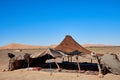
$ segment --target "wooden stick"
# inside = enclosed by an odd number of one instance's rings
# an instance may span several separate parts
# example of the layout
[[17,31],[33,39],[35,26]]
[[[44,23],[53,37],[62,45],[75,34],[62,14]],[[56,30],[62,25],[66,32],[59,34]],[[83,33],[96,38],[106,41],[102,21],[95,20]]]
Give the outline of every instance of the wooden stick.
[[68,57],[68,63],[69,61],[69,55]]
[[100,65],[100,58],[99,60],[98,56],[96,56],[97,63],[99,72],[99,77],[102,78],[103,78],[103,76]]
[[8,71],[11,71],[12,67],[11,69],[11,59],[9,60]]
[[62,59],[62,62],[64,62],[64,56]]
[[92,60],[91,58],[91,62],[92,64]]
[[15,65],[14,67],[13,62],[16,60],[14,58],[10,58],[8,67],[8,71],[11,71],[15,69]]
[[28,64],[28,72],[29,70],[29,58],[27,62]]
[[59,73],[61,71],[60,67],[54,58],[55,63],[57,66]]
[[103,75],[107,74],[106,73],[106,70],[105,65],[103,62],[102,71]]
[[80,68],[79,59],[78,61],[78,56],[77,54],[76,58],[79,71],[79,74],[81,69]]
[[71,58],[71,63],[72,61],[72,56]]
[[71,59],[71,63],[72,61],[72,56],[70,57]]

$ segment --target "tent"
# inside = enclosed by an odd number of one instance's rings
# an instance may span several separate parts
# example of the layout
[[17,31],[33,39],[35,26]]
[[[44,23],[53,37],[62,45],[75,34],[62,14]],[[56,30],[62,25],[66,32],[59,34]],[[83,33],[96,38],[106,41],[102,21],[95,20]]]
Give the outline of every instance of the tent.
[[93,58],[97,60],[97,61],[99,72],[100,75],[101,73],[100,61],[98,57],[94,52],[90,51],[83,47],[79,44],[69,35],[67,35],[64,39],[55,49],[55,50],[63,52],[69,56],[67,56],[68,58],[68,62],[70,57],[72,62],[72,57],[75,56],[76,56],[76,59],[79,71],[80,73],[80,65],[78,60],[78,56],[82,56],[86,58],[90,58],[92,61]]
[[59,52],[51,48],[49,48],[40,53],[36,53],[31,55],[31,58],[44,57],[42,56],[49,55],[54,58],[58,57],[62,57],[62,54]]
[[120,74],[120,61],[117,55],[115,54],[111,54],[113,53],[109,54],[106,54],[103,56],[102,57],[103,62],[105,66],[106,66],[108,70],[114,74]]
[[[12,58],[10,58],[9,63],[9,70],[12,70],[21,68],[30,67],[34,67],[38,66],[43,63],[45,63],[47,59],[54,59],[54,61],[57,57],[61,57],[64,55],[60,54],[63,52],[56,51],[53,49],[49,48],[45,50],[44,51],[39,53],[31,54],[29,59],[28,60],[27,62],[26,59],[19,59],[19,60],[14,57]],[[56,61],[55,62],[57,66],[59,70],[60,68]],[[28,65],[29,63],[29,67]]]
[[[77,43],[71,36],[67,35],[63,41],[55,48],[53,49],[49,48],[46,50],[42,52],[30,55],[30,61],[29,59],[27,63],[25,60],[26,59],[20,60],[10,60],[13,61],[8,63],[14,66],[14,68],[13,66],[11,70],[20,68],[27,67],[27,65],[28,63],[30,67],[38,66],[39,65],[43,63],[46,63],[44,62],[48,59],[52,59],[53,57],[54,61],[57,57],[62,57],[64,60],[64,57],[68,57],[68,62],[70,57],[72,62],[72,56],[76,56],[77,66],[78,64],[79,71],[80,73],[80,67],[78,59],[78,56],[83,56],[84,54],[85,58],[87,56],[91,57],[91,54],[92,52],[86,49]],[[96,56],[94,57],[97,59],[98,63],[98,67],[100,68],[100,63],[99,65],[98,57]],[[56,61],[55,62],[58,68],[59,71],[60,69],[60,68]],[[17,62],[17,66],[16,64]]]
[[69,35],[67,35],[64,39],[64,40],[54,49],[60,51],[68,53],[66,54],[70,54],[70,53],[77,50],[82,53],[90,54],[92,52],[88,50],[83,47],[79,44]]
[[91,55],[92,52],[83,47],[79,44],[69,35],[67,35],[61,43],[56,47],[55,46],[55,50],[60,51],[66,54],[67,56],[68,54],[67,58],[68,56],[68,62],[70,57],[72,62],[72,56],[76,55],[83,56],[89,58],[93,58]]

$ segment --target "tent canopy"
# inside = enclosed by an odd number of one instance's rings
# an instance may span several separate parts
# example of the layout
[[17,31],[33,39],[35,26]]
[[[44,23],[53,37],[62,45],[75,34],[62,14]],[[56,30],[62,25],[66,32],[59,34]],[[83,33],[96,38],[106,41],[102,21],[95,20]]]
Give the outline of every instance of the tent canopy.
[[69,35],[67,35],[64,39],[55,49],[56,50],[64,52],[68,54],[73,54],[71,55],[79,53],[81,56],[81,52],[82,53],[90,54],[92,52],[86,49],[80,45]]
[[46,55],[50,55],[54,58],[58,57],[62,57],[63,56],[60,52],[55,50],[51,48],[49,48],[40,53],[36,53],[31,55],[30,57],[32,58],[36,58],[41,57]]

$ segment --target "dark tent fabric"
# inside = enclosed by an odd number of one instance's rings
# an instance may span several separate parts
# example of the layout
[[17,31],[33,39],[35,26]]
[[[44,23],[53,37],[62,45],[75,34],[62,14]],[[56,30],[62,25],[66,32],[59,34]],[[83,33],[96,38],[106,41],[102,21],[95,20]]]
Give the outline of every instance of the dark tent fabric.
[[120,61],[117,56],[116,54],[105,54],[102,58],[103,62],[109,71],[110,71],[115,74],[120,74]]
[[49,48],[44,51],[40,53],[33,54],[32,53],[31,58],[33,58],[41,57],[47,54],[51,55],[53,58],[60,57],[64,56],[60,53],[60,52],[55,50],[51,48]]
[[[71,36],[67,35],[64,39],[55,49],[56,50],[64,52],[68,54],[74,54],[71,52],[75,52],[77,50],[78,53],[78,50],[80,54],[83,53],[90,54],[92,52],[88,50],[83,47],[76,42]],[[75,54],[76,54],[77,53],[75,53]]]
[[63,52],[56,51],[53,49],[49,48],[44,51],[39,53],[33,54],[30,55],[29,62],[30,63],[27,63],[25,59],[24,57],[24,59],[20,59],[12,58],[9,60],[9,70],[13,70],[22,68],[26,68],[27,66],[29,64],[29,67],[36,67],[40,65],[41,64],[45,63],[46,61],[46,60],[54,58],[54,59],[58,57],[62,57],[64,55],[60,54]]

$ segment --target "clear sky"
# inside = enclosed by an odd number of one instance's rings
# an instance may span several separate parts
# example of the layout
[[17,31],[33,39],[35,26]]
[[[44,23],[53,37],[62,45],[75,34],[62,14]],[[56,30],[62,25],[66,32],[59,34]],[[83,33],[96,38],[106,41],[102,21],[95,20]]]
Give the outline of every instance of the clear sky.
[[18,43],[34,45],[45,45],[58,44],[62,41],[66,34],[67,35],[71,35],[78,43],[83,44],[89,43],[94,44],[103,44],[116,45],[120,45],[120,0],[0,0],[0,46],[9,44],[10,43]]

